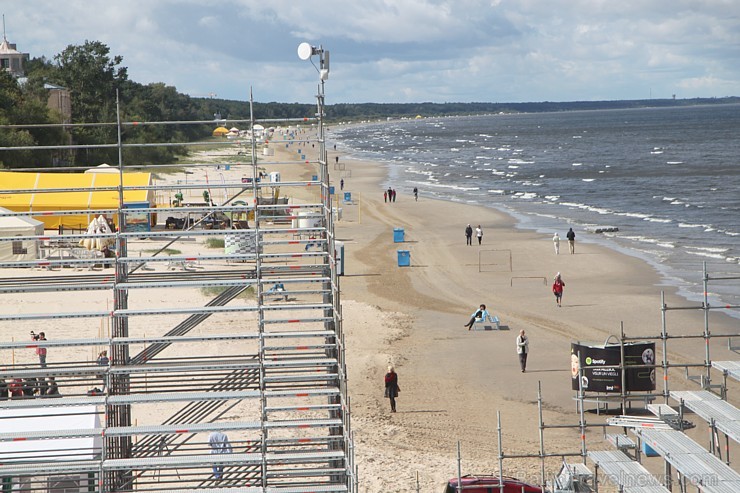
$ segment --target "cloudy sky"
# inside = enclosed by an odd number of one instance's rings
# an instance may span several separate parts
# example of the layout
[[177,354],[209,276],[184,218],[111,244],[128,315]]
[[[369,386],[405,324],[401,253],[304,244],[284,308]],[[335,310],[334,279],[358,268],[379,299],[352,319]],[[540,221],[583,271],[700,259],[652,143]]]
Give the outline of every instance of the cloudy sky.
[[66,47],[99,40],[109,46],[113,55],[122,55],[131,79],[141,83],[163,82],[193,96],[248,100],[251,86],[256,101],[312,102],[319,76],[309,62],[298,59],[295,48],[304,41],[331,51],[331,75],[326,87],[327,103],[378,102],[510,102],[634,99],[740,96],[740,0],[167,0],[46,0],[26,1],[4,0],[1,4],[8,38],[21,52],[52,58]]

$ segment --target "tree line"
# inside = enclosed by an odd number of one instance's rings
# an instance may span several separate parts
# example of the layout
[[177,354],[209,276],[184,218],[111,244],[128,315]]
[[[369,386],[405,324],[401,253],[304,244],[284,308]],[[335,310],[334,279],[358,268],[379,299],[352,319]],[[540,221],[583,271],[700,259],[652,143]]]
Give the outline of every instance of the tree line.
[[[43,57],[30,59],[26,64],[26,77],[23,85],[7,71],[0,70],[0,126],[0,147],[75,146],[92,146],[78,149],[37,149],[6,151],[0,153],[0,167],[10,168],[66,166],[93,166],[104,162],[118,163],[117,147],[98,148],[94,146],[115,144],[118,138],[116,125],[58,126],[50,124],[70,123],[75,124],[116,123],[116,93],[119,99],[122,122],[212,121],[217,117],[232,120],[248,120],[250,115],[249,102],[209,98],[196,98],[177,92],[176,88],[162,83],[141,84],[129,79],[121,56],[111,55],[109,46],[97,41],[87,41],[81,45],[70,45],[50,60]],[[351,121],[373,119],[482,114],[506,112],[529,112],[604,109],[699,104],[738,103],[740,98],[709,99],[575,102],[501,103],[420,103],[390,104],[368,103],[350,104],[342,103],[329,105],[325,108],[327,121]],[[161,125],[123,126],[122,142],[139,144],[168,142],[178,143],[202,140],[213,131],[213,124],[181,125]],[[124,147],[123,159],[126,164],[163,164],[175,162],[188,153],[185,146]],[[270,102],[260,103],[253,104],[255,119],[279,119],[313,117],[316,113],[316,104]],[[71,121],[63,121],[63,115],[47,106],[49,84],[68,89],[71,102]],[[36,125],[26,128],[16,128],[12,125]]]

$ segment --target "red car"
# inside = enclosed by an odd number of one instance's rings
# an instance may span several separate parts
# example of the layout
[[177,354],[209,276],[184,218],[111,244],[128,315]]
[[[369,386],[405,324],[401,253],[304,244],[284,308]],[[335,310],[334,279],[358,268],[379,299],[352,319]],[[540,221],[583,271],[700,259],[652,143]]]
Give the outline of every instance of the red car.
[[[503,491],[499,486],[499,476],[485,475],[466,475],[461,478],[463,493],[502,493],[541,493],[547,493],[544,489],[538,486],[532,485],[511,477],[503,476]],[[453,478],[448,481],[444,493],[458,493],[458,478]]]

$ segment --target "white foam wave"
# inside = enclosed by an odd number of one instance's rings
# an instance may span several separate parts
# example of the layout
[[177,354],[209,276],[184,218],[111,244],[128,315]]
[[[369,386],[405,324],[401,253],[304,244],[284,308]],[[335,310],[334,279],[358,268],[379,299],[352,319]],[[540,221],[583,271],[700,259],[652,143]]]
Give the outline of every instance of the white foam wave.
[[527,192],[517,192],[513,194],[513,198],[529,200],[534,199],[537,197],[537,193]]
[[460,186],[452,185],[445,183],[444,184],[440,183],[441,184],[428,184],[425,186],[431,186],[436,188],[456,190],[465,191],[477,191],[481,189],[478,187],[464,187]]
[[587,182],[592,182],[596,180],[592,178],[585,178],[583,179],[582,180],[582,181]]
[[725,259],[725,256],[720,254],[707,252],[686,250],[686,253],[692,255],[708,258],[715,259]]

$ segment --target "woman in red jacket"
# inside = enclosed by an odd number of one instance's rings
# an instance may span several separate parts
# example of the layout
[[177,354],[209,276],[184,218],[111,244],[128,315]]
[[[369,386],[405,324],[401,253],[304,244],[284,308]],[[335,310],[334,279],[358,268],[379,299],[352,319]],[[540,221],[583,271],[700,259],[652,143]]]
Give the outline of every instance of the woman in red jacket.
[[558,272],[553,283],[552,290],[555,296],[557,305],[560,307],[563,293],[563,289],[565,284],[561,277],[560,273]]

